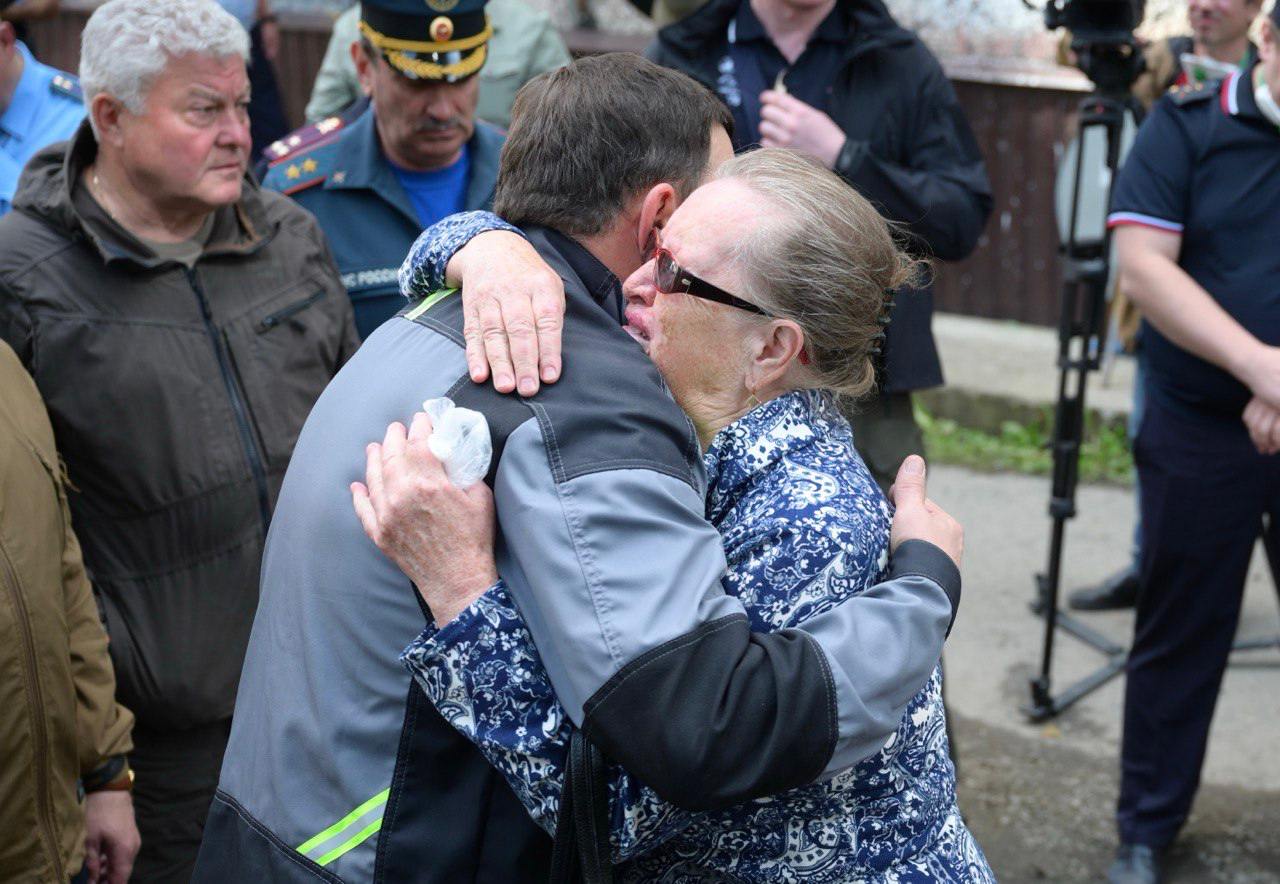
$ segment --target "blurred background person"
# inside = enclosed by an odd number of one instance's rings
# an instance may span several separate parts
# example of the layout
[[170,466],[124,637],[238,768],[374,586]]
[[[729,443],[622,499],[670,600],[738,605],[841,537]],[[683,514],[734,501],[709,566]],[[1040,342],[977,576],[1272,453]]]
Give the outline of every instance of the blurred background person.
[[6,834],[0,852],[0,880],[15,882],[105,882],[125,884],[140,843],[130,793],[133,778],[125,756],[131,748],[132,714],[115,700],[115,681],[104,630],[71,524],[64,477],[47,414],[34,383],[10,347],[0,341],[0,499],[9,505],[0,506],[0,579],[4,596],[0,609],[0,633],[8,637],[0,646],[0,758],[0,824]]
[[257,601],[259,565],[270,515],[296,436],[316,397],[357,344],[350,306],[314,218],[248,179],[248,37],[235,19],[210,0],[112,0],[95,10],[83,33],[80,67],[90,115],[71,140],[37,153],[21,178],[13,212],[0,219],[0,334],[32,374],[44,400],[72,483],[69,506],[107,625],[120,698],[137,716],[131,762],[137,775],[134,797],[143,844],[133,876],[139,882],[180,882],[189,877],[224,751],[243,656]]
[[58,13],[60,6],[59,0],[0,0],[0,19],[12,23],[19,38],[30,45],[30,37],[28,33],[28,23],[53,17]]
[[[487,59],[479,74],[479,93],[476,116],[503,129],[509,127],[511,106],[520,87],[538,74],[570,63],[570,56],[563,39],[546,13],[535,9],[520,0],[490,0],[485,10],[493,33],[487,44]],[[337,18],[305,112],[307,120],[314,123],[336,115],[341,115],[366,97],[356,70],[359,37],[360,4],[358,3]]]
[[[646,54],[653,60],[687,73],[715,91],[734,113],[736,150],[756,145],[788,147],[814,157],[872,202],[885,217],[896,223],[913,253],[956,262],[974,250],[993,204],[983,159],[952,87],[935,57],[914,34],[898,25],[880,0],[712,0],[684,19],[661,30]],[[911,392],[942,384],[942,370],[931,328],[933,301],[931,284],[898,291],[877,371],[877,393],[856,403],[845,400],[842,406],[853,427],[856,446],[882,488],[887,489],[906,455],[923,453],[923,436],[915,421]]]
[[327,119],[310,131],[327,130],[323,138],[299,137],[299,147],[270,148],[271,165],[263,180],[264,187],[288,194],[315,216],[325,234],[353,304],[358,331],[362,339],[404,306],[397,279],[398,269],[421,230],[447,216],[463,210],[490,208],[504,133],[476,117],[481,73],[488,63],[488,46],[492,31],[484,0],[462,0],[444,14],[417,0],[368,0],[360,5],[360,34],[353,53],[362,89],[373,101],[347,126],[329,126]]
[[280,139],[289,131],[277,82],[277,74],[274,66],[280,48],[280,31],[277,17],[271,10],[269,0],[218,0],[219,4],[236,18],[250,35],[251,45],[248,69],[252,99],[249,109],[250,130],[252,143],[251,161],[256,163],[266,146]]
[[22,169],[36,152],[52,143],[65,140],[72,135],[84,117],[81,89],[76,77],[38,62],[29,49],[18,39],[14,24],[0,19],[0,217],[9,211]]

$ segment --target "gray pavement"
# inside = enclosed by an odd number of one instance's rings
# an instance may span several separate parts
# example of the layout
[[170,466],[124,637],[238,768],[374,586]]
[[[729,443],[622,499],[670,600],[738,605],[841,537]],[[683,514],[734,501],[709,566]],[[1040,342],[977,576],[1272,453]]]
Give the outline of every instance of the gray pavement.
[[[1048,724],[1030,725],[1017,708],[1028,700],[1028,679],[1038,668],[1043,628],[1029,610],[1034,574],[1044,568],[1049,536],[1048,479],[1008,474],[981,474],[936,464],[930,468],[929,494],[965,524],[964,602],[946,653],[947,694],[961,766],[961,806],[1003,881],[1097,881],[1115,847],[1111,819],[1115,795],[1123,679],[1117,678]],[[1280,664],[1280,649],[1236,654],[1226,675],[1204,770],[1204,790],[1172,861],[1170,882],[1280,882]],[[1063,590],[1102,579],[1126,561],[1134,507],[1131,490],[1086,485],[1079,492],[1079,516],[1067,528]],[[1251,637],[1280,635],[1280,606],[1259,549],[1249,581],[1239,635]],[[1059,634],[1054,669],[1056,688],[1092,670],[1103,658],[1072,638]],[[1127,612],[1082,615],[1116,642],[1127,644],[1132,617]]]

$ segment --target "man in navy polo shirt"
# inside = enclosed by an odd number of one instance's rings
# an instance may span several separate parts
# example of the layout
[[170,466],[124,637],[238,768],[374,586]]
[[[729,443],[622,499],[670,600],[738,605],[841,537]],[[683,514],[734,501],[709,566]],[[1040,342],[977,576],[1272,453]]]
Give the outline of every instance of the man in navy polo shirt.
[[1173,840],[1187,816],[1198,785],[1213,709],[1237,624],[1249,560],[1264,514],[1280,515],[1280,259],[1275,238],[1280,211],[1280,15],[1274,10],[1261,29],[1260,63],[1221,82],[1175,93],[1161,100],[1143,126],[1115,187],[1112,215],[1122,283],[1145,317],[1149,402],[1135,445],[1145,542],[1134,640],[1127,669],[1121,785],[1117,816],[1121,848],[1109,875],[1112,882],[1158,882],[1160,851]]

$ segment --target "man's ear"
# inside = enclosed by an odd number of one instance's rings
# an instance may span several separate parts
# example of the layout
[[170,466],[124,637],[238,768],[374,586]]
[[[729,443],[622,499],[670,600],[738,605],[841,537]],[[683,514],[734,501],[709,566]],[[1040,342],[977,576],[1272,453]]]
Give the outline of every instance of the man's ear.
[[372,96],[372,80],[374,72],[373,70],[376,60],[370,57],[361,41],[352,41],[350,48],[351,57],[355,66],[358,81],[365,96]]
[[752,336],[751,362],[747,372],[747,381],[750,389],[756,392],[769,390],[782,384],[788,373],[793,370],[793,365],[801,362],[805,343],[804,332],[798,324],[789,319],[773,319],[758,329]]
[[678,203],[678,197],[673,187],[667,183],[660,183],[649,190],[642,200],[636,232],[637,248],[647,257],[652,244],[654,231],[663,228],[669,220]]
[[127,112],[122,103],[106,93],[97,93],[89,103],[88,112],[93,121],[96,134],[99,142],[119,147],[123,142],[122,118]]

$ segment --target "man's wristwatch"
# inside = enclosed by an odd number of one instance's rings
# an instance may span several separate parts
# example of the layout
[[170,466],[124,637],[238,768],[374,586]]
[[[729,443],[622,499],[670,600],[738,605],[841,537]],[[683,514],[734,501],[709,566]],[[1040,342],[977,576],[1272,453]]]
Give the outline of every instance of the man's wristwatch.
[[82,778],[82,786],[86,795],[102,791],[131,791],[134,783],[134,772],[129,766],[124,755],[119,755],[113,757],[94,771]]
[[133,788],[135,776],[134,771],[126,765],[125,769],[116,778],[96,789],[92,792],[117,791],[126,791],[131,792]]

